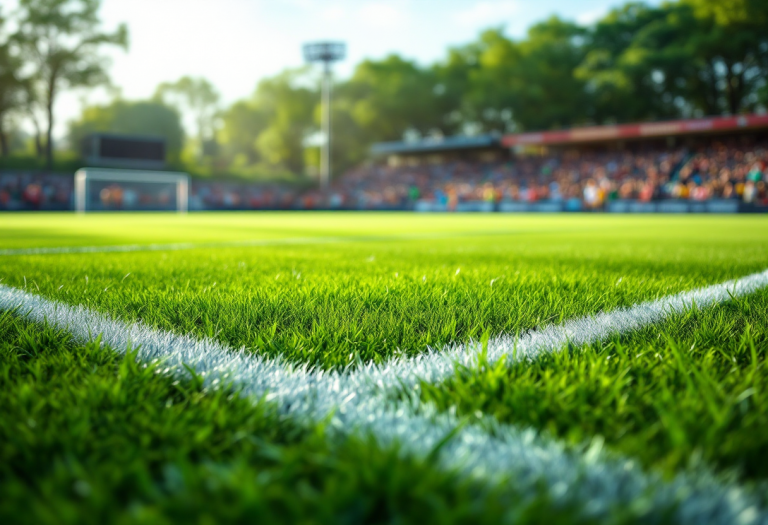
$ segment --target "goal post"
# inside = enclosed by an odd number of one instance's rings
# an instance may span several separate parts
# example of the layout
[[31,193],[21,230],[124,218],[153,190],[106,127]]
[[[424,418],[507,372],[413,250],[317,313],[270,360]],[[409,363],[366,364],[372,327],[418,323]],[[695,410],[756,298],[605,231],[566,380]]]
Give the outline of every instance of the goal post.
[[76,213],[84,213],[90,211],[174,211],[185,214],[188,210],[189,184],[189,177],[186,173],[119,169],[93,168],[81,168],[75,174],[74,204]]

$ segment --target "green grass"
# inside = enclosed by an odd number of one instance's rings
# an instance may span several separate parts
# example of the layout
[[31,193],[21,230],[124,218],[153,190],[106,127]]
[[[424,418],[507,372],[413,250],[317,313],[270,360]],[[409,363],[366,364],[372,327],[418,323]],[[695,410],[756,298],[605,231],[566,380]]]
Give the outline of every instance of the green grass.
[[707,310],[692,309],[660,326],[651,326],[632,334],[588,347],[555,353],[511,366],[484,363],[476,369],[463,369],[444,384],[423,384],[423,399],[445,409],[456,407],[460,413],[475,416],[490,415],[504,422],[538,429],[576,445],[597,438],[615,450],[669,474],[704,463],[747,480],[768,479],[768,294],[764,289],[751,297],[741,298]]
[[222,213],[196,213],[188,215],[178,215],[166,213],[104,214],[75,215],[69,213],[1,214],[0,228],[4,248],[14,248],[52,246],[88,246],[190,242],[199,243],[232,242],[267,239],[343,236],[390,237],[394,235],[406,235],[440,233],[447,234],[474,234],[479,231],[492,232],[513,232],[560,230],[577,230],[600,224],[579,218],[565,222],[560,219],[550,220],[517,216],[495,217],[474,217],[469,221],[464,217],[420,216],[416,219],[410,214],[388,213],[384,214],[259,212],[255,213],[226,212]]
[[[130,244],[231,242],[273,238],[327,236],[384,236],[426,234],[473,236],[479,233],[557,233],[612,232],[625,241],[638,237],[650,243],[655,238],[670,239],[701,246],[706,245],[710,234],[715,240],[744,248],[751,242],[765,240],[763,229],[766,219],[760,216],[634,216],[513,214],[443,215],[416,215],[408,213],[330,213],[252,212],[196,213],[185,215],[162,213],[96,213],[84,215],[45,212],[32,214],[0,213],[0,237],[3,249],[51,246],[89,246]],[[625,249],[632,250],[631,242],[624,242]]]
[[157,368],[136,363],[132,355],[122,357],[96,343],[77,345],[65,334],[44,327],[32,326],[7,313],[0,313],[0,494],[0,522],[49,524],[158,523],[455,523],[581,523],[568,508],[553,509],[544,496],[517,506],[514,492],[481,486],[435,469],[431,462],[404,458],[396,447],[383,449],[366,439],[329,440],[322,425],[303,429],[279,417],[268,405],[244,399],[223,390],[205,390],[195,381],[182,382],[159,374]]
[[[211,215],[207,229],[199,227],[207,216],[134,216],[63,217],[60,227],[74,228],[78,220],[90,220],[71,237],[91,245],[93,231],[110,232],[119,226],[128,232],[140,231],[149,222],[159,223],[154,236],[146,235],[148,241],[170,240],[160,234],[171,229],[178,241],[211,240],[214,230],[223,238],[247,224],[250,231],[278,231],[283,235],[365,236],[369,239],[410,232],[437,236],[433,239],[348,241],[336,243],[152,252],[16,256],[0,257],[0,278],[6,283],[70,303],[92,307],[128,321],[140,320],[153,327],[217,338],[233,346],[327,368],[357,361],[377,361],[399,354],[414,355],[428,347],[492,334],[511,333],[736,277],[763,269],[768,251],[768,238],[760,218],[725,219],[718,227],[712,219],[652,218],[650,224],[636,218],[572,217],[447,217],[440,224],[434,216],[333,214]],[[15,233],[41,226],[35,215]],[[27,246],[38,240],[36,234],[28,234]],[[104,242],[115,245],[121,238]]]
[[[0,256],[0,283],[71,304],[80,304],[123,320],[216,339],[254,352],[327,368],[423,352],[428,346],[521,331],[738,277],[768,268],[768,219],[761,216],[711,217],[577,215],[573,216],[247,213],[174,215],[0,215],[0,249],[164,243],[231,243],[255,240],[275,241],[272,246],[204,246],[192,250]],[[33,522],[214,522],[261,521],[318,523],[363,522],[492,522],[573,523],[567,509],[550,509],[545,497],[529,505],[517,502],[512,481],[507,488],[480,486],[439,471],[429,461],[403,460],[396,448],[383,450],[363,439],[329,440],[322,427],[300,428],[276,415],[269,406],[222,391],[204,391],[194,382],[177,382],[94,344],[76,345],[64,334],[25,323],[13,315],[0,313],[0,492],[0,522],[15,522],[26,511]],[[768,478],[768,291],[705,310],[694,311],[621,338],[515,365],[465,370],[444,384],[423,387],[423,398],[445,409],[455,407],[470,420],[478,413],[545,432],[574,445],[602,438],[608,447],[668,475],[702,464],[752,484]]]

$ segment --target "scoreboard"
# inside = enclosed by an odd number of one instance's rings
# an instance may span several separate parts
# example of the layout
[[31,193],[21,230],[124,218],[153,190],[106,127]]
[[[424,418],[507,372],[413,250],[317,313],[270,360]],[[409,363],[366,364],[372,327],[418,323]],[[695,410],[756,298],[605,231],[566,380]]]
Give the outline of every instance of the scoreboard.
[[85,137],[82,144],[82,154],[84,159],[89,165],[96,166],[131,168],[144,169],[161,169],[165,167],[165,158],[166,150],[165,139],[161,137],[125,135],[103,133],[95,133]]

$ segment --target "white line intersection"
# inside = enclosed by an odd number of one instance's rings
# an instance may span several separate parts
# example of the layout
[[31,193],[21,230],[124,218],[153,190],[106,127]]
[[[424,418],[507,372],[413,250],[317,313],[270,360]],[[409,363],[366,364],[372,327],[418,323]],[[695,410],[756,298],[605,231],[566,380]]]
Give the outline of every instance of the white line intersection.
[[[608,517],[611,512],[644,498],[651,517],[661,518],[663,512],[675,507],[675,522],[695,524],[718,523],[768,523],[768,511],[758,508],[755,498],[736,485],[726,485],[707,472],[696,476],[682,474],[669,482],[643,470],[634,462],[616,457],[595,447],[586,454],[577,454],[562,444],[528,429],[521,429],[486,419],[481,424],[467,425],[453,413],[437,413],[433,407],[419,404],[417,392],[421,381],[437,383],[453,375],[458,366],[474,366],[481,351],[480,343],[457,344],[430,350],[414,358],[399,358],[380,365],[366,363],[346,372],[326,372],[292,364],[279,359],[266,359],[243,350],[231,349],[216,341],[153,329],[138,323],[131,325],[79,306],[66,305],[14,288],[0,285],[0,310],[15,309],[21,317],[70,331],[76,340],[84,343],[100,333],[103,343],[120,352],[138,347],[138,358],[144,361],[161,361],[166,372],[181,376],[188,375],[185,364],[203,377],[206,386],[232,385],[244,395],[275,402],[281,411],[301,421],[330,420],[334,433],[370,432],[382,446],[397,443],[403,452],[424,458],[440,446],[437,458],[441,466],[493,482],[508,481],[523,500],[536,497],[544,483],[553,504],[583,503],[585,517]],[[519,338],[503,335],[487,342],[487,361],[528,359],[572,345],[580,346],[657,323],[694,305],[703,308],[768,287],[768,270],[731,281],[592,316],[584,317],[534,331]],[[402,391],[411,391],[410,400]]]

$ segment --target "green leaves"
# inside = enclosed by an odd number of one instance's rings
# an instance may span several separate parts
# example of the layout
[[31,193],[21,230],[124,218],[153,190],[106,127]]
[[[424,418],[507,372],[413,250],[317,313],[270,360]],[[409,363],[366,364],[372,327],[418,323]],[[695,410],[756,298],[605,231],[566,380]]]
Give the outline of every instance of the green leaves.
[[81,144],[83,138],[90,133],[99,132],[108,132],[139,135],[159,135],[166,139],[169,160],[177,161],[182,147],[184,136],[180,115],[176,110],[160,102],[152,101],[131,102],[123,100],[116,100],[108,104],[99,106],[91,106],[84,108],[79,120],[71,121],[69,125],[69,139],[72,144]]
[[585,80],[594,92],[598,120],[610,118],[620,121],[661,118],[678,116],[682,110],[687,113],[698,111],[704,114],[737,113],[755,110],[758,93],[764,84],[768,40],[758,20],[766,19],[766,9],[757,2],[737,0],[729,3],[691,0],[653,7],[639,4],[629,4],[613,11],[596,25],[590,36],[587,58],[577,71],[577,75]]
[[310,84],[306,69],[286,71],[274,77],[262,80],[249,100],[237,102],[222,113],[222,126],[218,133],[218,139],[221,143],[223,160],[242,174],[273,173],[280,170],[289,170],[296,176],[305,172],[304,158],[305,140],[314,130],[314,113],[319,100],[319,93]]
[[219,104],[220,95],[209,81],[204,78],[196,78],[185,76],[172,83],[161,83],[157,88],[153,98],[154,102],[162,106],[168,106],[174,108],[180,115],[188,115],[194,118],[196,129],[196,144],[187,143],[194,148],[195,162],[201,163],[206,154],[205,145],[215,139],[216,121],[220,111]]
[[56,99],[61,89],[76,87],[89,87],[108,82],[104,58],[97,53],[105,44],[128,48],[128,33],[125,25],[121,25],[113,32],[102,32],[98,12],[101,0],[19,0],[18,28],[13,40],[18,46],[24,59],[34,67],[34,89],[46,112],[47,124],[46,156],[49,169],[53,161],[52,131],[54,123],[54,108]]

